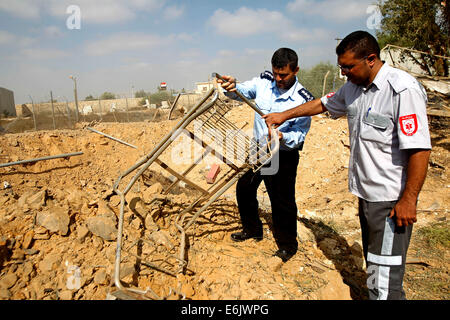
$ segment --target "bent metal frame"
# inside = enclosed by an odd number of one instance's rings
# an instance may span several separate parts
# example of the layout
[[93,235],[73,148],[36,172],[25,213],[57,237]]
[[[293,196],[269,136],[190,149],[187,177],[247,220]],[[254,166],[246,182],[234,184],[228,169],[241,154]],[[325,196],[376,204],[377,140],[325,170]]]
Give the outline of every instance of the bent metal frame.
[[[139,268],[146,267],[151,269],[153,273],[159,272],[177,279],[177,274],[184,274],[187,269],[187,231],[210,205],[228,190],[243,175],[249,170],[266,169],[269,162],[276,163],[279,146],[278,136],[274,128],[270,128],[272,140],[266,140],[262,145],[247,135],[225,116],[232,107],[220,99],[218,89],[212,88],[175,126],[159,143],[152,151],[118,177],[114,185],[113,190],[120,198],[120,209],[115,260],[114,282],[118,290],[111,293],[117,299],[154,299],[159,300],[166,299],[174,294],[180,299],[184,299],[185,295],[181,291],[181,284],[175,288],[168,286],[164,294],[158,294],[148,286],[143,290],[136,285],[124,283],[122,273],[126,274],[122,252],[126,253],[128,257],[135,258]],[[189,186],[191,190],[196,190],[200,195],[183,210],[177,214],[173,223],[177,231],[175,245],[164,235],[166,241],[156,241],[150,237],[138,237],[130,241],[124,231],[124,218],[126,199],[127,194],[140,177],[144,178],[144,172],[154,163],[172,175],[172,184],[160,193],[165,196],[176,186]],[[201,145],[204,151],[181,173],[169,166],[163,158],[163,154],[177,139],[182,133]],[[209,154],[222,161],[228,169],[223,171],[213,184],[206,188],[186,176]],[[259,108],[236,91],[238,96],[259,114],[263,114]],[[122,180],[136,170],[137,171],[122,190],[118,189]],[[205,134],[199,137],[196,131],[190,131],[194,123],[196,128],[204,129]],[[136,213],[136,201],[131,200],[128,205],[131,210]],[[234,153],[231,157],[229,152],[221,152],[226,148],[230,149],[231,144]],[[156,196],[151,200],[150,204],[161,200],[161,196]],[[149,246],[144,250],[136,250],[137,246]],[[147,206],[145,211],[144,216],[150,213]],[[131,242],[131,245],[125,246],[124,241]],[[213,76],[221,79],[220,75],[214,73]],[[222,145],[224,141],[228,141],[227,146]],[[218,140],[216,134],[222,135]]]

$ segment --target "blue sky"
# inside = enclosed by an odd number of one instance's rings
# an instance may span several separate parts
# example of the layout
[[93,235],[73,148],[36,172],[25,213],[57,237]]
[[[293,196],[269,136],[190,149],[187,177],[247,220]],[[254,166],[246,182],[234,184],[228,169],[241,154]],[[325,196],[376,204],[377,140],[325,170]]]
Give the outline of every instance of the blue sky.
[[[299,54],[301,68],[308,68],[320,62],[336,62],[334,51],[336,44],[335,38],[341,38],[354,30],[365,30],[375,34],[373,27],[374,16],[369,6],[376,0],[290,0],[286,1],[246,0],[212,1],[193,0],[189,1],[155,0],[0,0],[0,86],[14,91],[16,103],[30,102],[29,94],[36,101],[50,100],[50,89],[55,98],[73,100],[73,82],[68,75],[76,75],[80,100],[90,94],[97,96],[106,91],[131,96],[132,91],[143,89],[154,92],[161,81],[167,82],[169,88],[193,90],[196,82],[207,81],[212,72],[235,75],[239,80],[249,79],[270,68],[270,59],[274,51],[281,47],[290,47]],[[76,5],[80,10],[80,29],[69,29],[66,22],[73,22],[73,11],[66,11],[70,5]]]

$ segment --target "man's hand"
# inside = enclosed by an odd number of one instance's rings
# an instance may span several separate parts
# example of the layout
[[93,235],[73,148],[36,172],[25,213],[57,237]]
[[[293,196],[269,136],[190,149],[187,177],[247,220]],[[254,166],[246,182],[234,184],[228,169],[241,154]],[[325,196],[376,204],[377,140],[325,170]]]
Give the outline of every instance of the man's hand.
[[413,149],[409,151],[409,157],[407,171],[407,177],[405,189],[401,197],[391,212],[389,216],[391,218],[395,217],[396,223],[398,227],[411,225],[417,221],[416,214],[416,205],[419,193],[423,185],[427,173],[430,150]]
[[234,77],[230,76],[223,76],[221,77],[227,81],[227,82],[222,81],[224,80],[218,79],[217,78],[217,82],[222,85],[220,86],[223,88],[227,91],[229,92],[233,92],[236,91],[236,80]]
[[266,124],[268,127],[269,129],[273,124],[274,128],[275,128],[279,127],[286,119],[283,115],[283,113],[272,113],[264,115],[263,114],[262,118],[265,119]]
[[416,201],[411,201],[405,200],[401,198],[392,210],[388,218],[393,218],[395,215],[395,221],[397,226],[400,227],[405,226],[412,225],[417,222],[416,213]]

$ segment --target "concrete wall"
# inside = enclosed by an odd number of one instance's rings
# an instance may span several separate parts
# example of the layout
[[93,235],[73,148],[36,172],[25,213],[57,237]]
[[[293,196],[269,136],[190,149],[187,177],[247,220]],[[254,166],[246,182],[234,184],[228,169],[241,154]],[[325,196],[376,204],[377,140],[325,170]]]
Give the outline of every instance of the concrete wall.
[[13,92],[9,90],[4,88],[0,88],[0,113],[3,117],[4,114],[6,114],[9,116],[13,116],[15,117],[17,115],[15,107],[14,97],[14,93]]

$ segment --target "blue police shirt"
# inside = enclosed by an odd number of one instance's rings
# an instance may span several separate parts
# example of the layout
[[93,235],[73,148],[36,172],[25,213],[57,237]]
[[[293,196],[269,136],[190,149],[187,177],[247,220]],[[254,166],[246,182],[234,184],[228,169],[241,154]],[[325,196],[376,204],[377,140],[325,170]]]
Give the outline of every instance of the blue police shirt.
[[[299,83],[297,77],[295,82],[290,89],[282,93],[277,86],[272,74],[269,70],[251,80],[236,85],[237,90],[248,99],[254,99],[255,103],[261,110],[265,114],[276,112],[282,112],[314,99],[311,93],[308,91]],[[311,123],[311,117],[300,117],[285,121],[278,129],[283,134],[283,138],[280,142],[280,150],[301,150],[307,133],[309,131]],[[254,126],[253,130],[254,138],[259,141],[265,141],[268,135],[268,128],[263,118],[255,112]],[[226,96],[237,100],[237,95],[232,92],[225,92]]]

